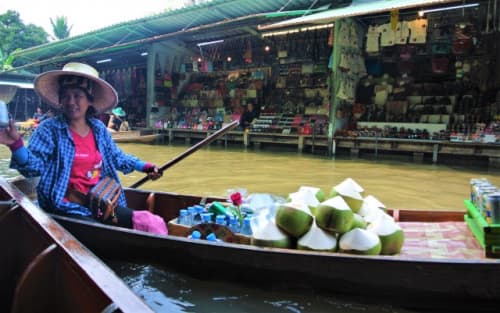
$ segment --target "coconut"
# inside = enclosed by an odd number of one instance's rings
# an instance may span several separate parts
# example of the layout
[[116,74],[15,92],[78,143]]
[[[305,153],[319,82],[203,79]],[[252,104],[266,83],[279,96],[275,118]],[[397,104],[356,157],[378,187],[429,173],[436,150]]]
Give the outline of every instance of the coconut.
[[367,227],[367,231],[368,230],[378,235],[381,241],[382,247],[381,254],[390,255],[399,253],[402,247],[404,240],[404,234],[401,228],[393,219],[393,218],[386,214],[381,215]]
[[309,231],[298,240],[297,245],[298,250],[309,250],[322,251],[335,252],[337,247],[337,241],[336,237],[328,233],[317,226],[314,221]]
[[372,210],[376,208],[380,209],[384,211],[386,210],[386,206],[376,198],[374,196],[370,195],[363,199],[363,202],[359,211],[358,212],[361,216],[365,216],[369,215]]
[[317,187],[305,186],[301,186],[298,191],[300,192],[304,191],[308,191],[313,193],[319,202],[322,202],[326,200],[326,196],[324,191],[321,189]]
[[298,238],[305,234],[310,228],[313,221],[313,216],[309,208],[305,203],[299,202],[288,202],[280,205],[276,213],[276,225],[288,234],[295,238]]
[[[309,208],[312,214],[314,215],[314,213],[318,204],[320,203],[316,197],[315,195],[316,191],[309,189],[302,189],[302,186],[297,192],[289,194],[289,198],[290,202],[294,202],[305,203]],[[314,187],[309,187],[312,188]]]
[[375,255],[380,254],[381,250],[381,241],[378,236],[374,233],[364,229],[359,228],[355,228],[342,235],[339,241],[339,252],[351,253],[352,254]]
[[364,219],[368,224],[372,223],[376,220],[381,216],[386,216],[390,218],[393,218],[386,213],[386,212],[381,209],[377,208],[372,208],[368,213],[367,215],[363,216]]
[[267,221],[264,225],[255,230],[251,238],[251,244],[257,246],[267,247],[286,248],[291,248],[291,243],[290,238],[283,232],[279,229],[273,221]]
[[339,184],[331,188],[330,197],[333,197],[339,195],[344,199],[352,210],[356,213],[359,211],[363,202],[363,198],[361,194],[364,191],[363,188],[350,178],[348,178]]
[[367,225],[367,223],[364,218],[360,215],[356,213],[353,213],[353,222],[351,228],[351,229],[358,228],[366,229]]
[[377,207],[385,210],[386,208],[385,204],[384,204],[375,197],[373,195],[369,195],[364,198],[364,204],[365,202],[367,203]]
[[342,233],[349,231],[351,228],[353,220],[353,213],[352,211],[342,197],[338,196],[332,198],[320,203],[316,211],[316,222],[319,227],[325,230],[333,232]]

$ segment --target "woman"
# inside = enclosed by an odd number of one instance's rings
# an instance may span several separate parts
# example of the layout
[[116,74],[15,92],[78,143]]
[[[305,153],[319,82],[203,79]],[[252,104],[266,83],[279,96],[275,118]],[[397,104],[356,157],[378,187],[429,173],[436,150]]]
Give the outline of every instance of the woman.
[[[93,67],[80,63],[67,63],[62,70],[49,71],[41,74],[35,79],[35,90],[40,97],[60,113],[56,116],[41,123],[31,137],[28,146],[24,147],[23,141],[11,120],[10,127],[0,132],[0,142],[8,146],[12,151],[11,168],[17,169],[25,177],[41,176],[37,188],[38,200],[41,207],[50,212],[88,219],[97,219],[98,212],[89,209],[90,204],[73,200],[72,194],[77,193],[86,195],[103,179],[108,177],[119,183],[118,170],[126,174],[134,170],[148,173],[151,179],[158,179],[162,174],[156,166],[142,161],[136,157],[122,152],[114,142],[103,123],[93,116],[111,109],[117,104],[117,93],[111,85],[99,78],[98,73]],[[123,191],[120,190],[117,202],[116,214],[117,220],[111,216],[100,221],[106,223],[126,227],[153,231],[166,234],[166,227],[162,218],[146,216],[149,211],[134,211],[128,208]],[[145,218],[150,225],[139,225]]]

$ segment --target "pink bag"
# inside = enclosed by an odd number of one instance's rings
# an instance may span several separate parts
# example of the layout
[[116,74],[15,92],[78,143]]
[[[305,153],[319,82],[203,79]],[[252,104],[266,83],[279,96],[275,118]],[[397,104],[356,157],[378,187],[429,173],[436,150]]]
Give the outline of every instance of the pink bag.
[[168,235],[168,230],[164,220],[159,216],[152,213],[146,210],[137,210],[132,212],[132,219],[133,229],[161,235]]

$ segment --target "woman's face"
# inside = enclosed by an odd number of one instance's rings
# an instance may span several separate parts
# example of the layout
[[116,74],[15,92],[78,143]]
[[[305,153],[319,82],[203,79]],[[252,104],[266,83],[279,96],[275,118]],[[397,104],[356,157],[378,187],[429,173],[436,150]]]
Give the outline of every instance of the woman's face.
[[62,110],[64,114],[69,120],[73,120],[84,119],[86,115],[87,110],[91,104],[85,92],[79,88],[67,88],[61,92],[61,100]]

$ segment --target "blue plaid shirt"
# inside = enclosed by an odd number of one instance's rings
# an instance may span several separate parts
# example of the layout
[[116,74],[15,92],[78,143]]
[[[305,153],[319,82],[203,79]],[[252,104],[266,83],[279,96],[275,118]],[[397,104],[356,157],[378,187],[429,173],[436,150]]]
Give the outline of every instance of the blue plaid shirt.
[[[41,207],[50,212],[90,216],[92,212],[87,208],[72,202],[63,201],[68,185],[75,153],[75,148],[67,120],[60,114],[59,116],[43,121],[32,135],[27,148],[20,148],[27,150],[28,160],[25,164],[20,164],[14,156],[11,160],[11,168],[17,169],[24,177],[32,177],[41,176],[37,188],[38,202]],[[96,143],[103,159],[101,177],[109,176],[119,181],[117,170],[125,174],[142,169],[145,163],[134,156],[123,152],[115,143],[103,123],[95,118],[89,118],[88,122],[96,139]],[[117,203],[122,206],[127,206],[123,190]]]

